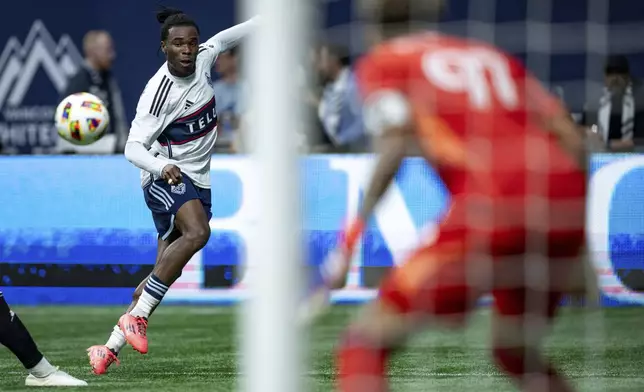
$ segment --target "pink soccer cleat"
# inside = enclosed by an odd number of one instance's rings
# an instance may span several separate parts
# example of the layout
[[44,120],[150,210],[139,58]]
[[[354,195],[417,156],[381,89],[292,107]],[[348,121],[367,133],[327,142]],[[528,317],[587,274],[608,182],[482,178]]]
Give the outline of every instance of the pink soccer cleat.
[[116,356],[107,346],[103,345],[96,345],[87,349],[90,364],[92,368],[93,373],[97,375],[105,374],[107,370],[112,363],[116,362],[117,366],[120,362]]
[[148,319],[141,317],[136,317],[129,314],[124,314],[119,320],[119,327],[124,334],[127,342],[132,346],[134,350],[142,354],[146,354],[148,351],[147,328]]

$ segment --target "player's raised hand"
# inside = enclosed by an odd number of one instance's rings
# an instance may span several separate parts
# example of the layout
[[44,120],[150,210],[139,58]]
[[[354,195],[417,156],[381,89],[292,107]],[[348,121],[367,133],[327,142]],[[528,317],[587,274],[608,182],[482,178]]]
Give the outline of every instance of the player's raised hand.
[[342,289],[346,285],[347,275],[349,271],[351,263],[351,252],[341,247],[339,247],[330,252],[320,267],[321,273],[325,283],[325,286],[332,290]]
[[321,315],[329,308],[331,299],[331,291],[341,289],[346,285],[348,272],[349,272],[354,248],[364,229],[364,223],[362,219],[355,219],[341,234],[338,246],[330,252],[319,267],[319,272],[322,279],[321,284],[315,286],[307,295],[304,301],[300,306],[299,313],[300,323],[306,325],[310,324]]
[[340,236],[340,241],[337,247],[329,253],[320,267],[320,271],[325,283],[326,287],[332,290],[342,289],[345,286],[348,272],[350,268],[353,251],[363,232],[365,224],[363,218],[355,218],[342,232]]
[[331,300],[331,291],[343,288],[346,283],[346,279],[351,263],[351,253],[342,247],[340,247],[330,252],[319,268],[320,274],[322,278],[321,284],[314,287],[308,292],[304,301],[300,304],[299,315],[298,314],[300,325],[309,325],[326,312],[329,308]]
[[180,170],[177,166],[172,164],[168,164],[163,168],[162,173],[162,177],[168,184],[173,185],[178,184],[182,182],[182,175]]

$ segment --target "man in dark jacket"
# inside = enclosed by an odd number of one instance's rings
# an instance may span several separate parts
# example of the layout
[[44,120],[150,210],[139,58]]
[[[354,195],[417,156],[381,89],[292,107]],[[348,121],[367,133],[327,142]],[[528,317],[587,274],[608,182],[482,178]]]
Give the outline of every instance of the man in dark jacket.
[[105,31],[90,31],[84,36],[83,47],[85,55],[85,61],[74,76],[70,80],[63,94],[62,98],[77,92],[88,92],[98,97],[105,103],[110,115],[110,123],[103,138],[89,146],[75,146],[61,139],[58,146],[58,151],[62,153],[97,154],[107,154],[122,153],[127,139],[128,128],[126,116],[120,90],[117,82],[111,72],[112,65],[115,58],[114,46],[110,34]]
[[638,80],[632,77],[628,60],[625,56],[610,56],[607,61],[605,67],[605,86],[600,99],[587,105],[582,121],[583,125],[593,128],[605,143],[609,151],[618,152],[629,152],[634,150],[638,141],[641,142],[644,137],[644,85]]

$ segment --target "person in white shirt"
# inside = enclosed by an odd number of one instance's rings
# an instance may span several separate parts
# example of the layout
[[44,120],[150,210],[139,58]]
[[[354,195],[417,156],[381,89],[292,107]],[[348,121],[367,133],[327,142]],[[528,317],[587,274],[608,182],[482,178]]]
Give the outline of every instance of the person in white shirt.
[[132,303],[114,328],[106,345],[91,346],[87,351],[94,374],[103,374],[112,363],[117,362],[117,354],[127,343],[143,355],[148,352],[147,331],[148,318],[161,301],[168,289],[181,274],[183,268],[195,253],[205,246],[210,236],[209,221],[211,217],[210,162],[217,135],[217,117],[211,70],[218,55],[236,45],[238,41],[251,32],[257,22],[256,18],[221,32],[200,45],[198,25],[180,10],[164,8],[156,15],[161,25],[161,47],[167,60],[147,84],[140,98],[125,148],[125,157],[141,170],[141,183],[146,203],[152,214],[159,237],[156,263],[151,274],[135,290]]

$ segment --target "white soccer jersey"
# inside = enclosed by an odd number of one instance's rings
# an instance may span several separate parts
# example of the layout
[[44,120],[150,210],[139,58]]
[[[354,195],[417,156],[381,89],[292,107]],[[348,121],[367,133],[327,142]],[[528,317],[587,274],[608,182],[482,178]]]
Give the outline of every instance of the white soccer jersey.
[[200,45],[196,63],[196,69],[193,75],[182,78],[171,75],[165,62],[146,86],[139,100],[135,118],[132,123],[125,151],[126,158],[142,170],[141,176],[142,186],[160,177],[164,167],[169,164],[174,164],[198,186],[202,188],[210,188],[210,164],[212,151],[217,137],[217,121],[216,105],[211,76],[211,70],[218,55],[236,45],[238,41],[254,29],[257,17],[221,32]]

